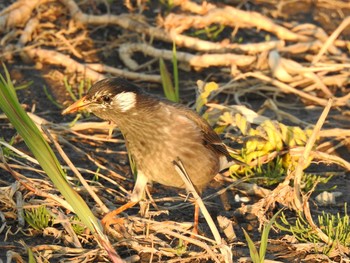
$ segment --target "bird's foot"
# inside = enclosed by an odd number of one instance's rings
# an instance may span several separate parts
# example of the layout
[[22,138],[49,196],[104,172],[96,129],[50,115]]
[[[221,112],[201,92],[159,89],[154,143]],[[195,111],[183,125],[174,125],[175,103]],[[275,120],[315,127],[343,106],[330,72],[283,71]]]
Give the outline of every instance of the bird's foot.
[[115,210],[108,213],[102,218],[101,222],[105,230],[109,229],[111,226],[112,225],[122,225],[124,221],[124,218],[116,218]]
[[117,209],[112,211],[108,213],[102,218],[101,222],[105,230],[109,229],[111,225],[116,225],[114,224],[121,225],[122,225],[124,221],[124,219],[122,218],[115,218],[117,215],[130,208],[137,204],[137,202],[129,202],[125,204]]

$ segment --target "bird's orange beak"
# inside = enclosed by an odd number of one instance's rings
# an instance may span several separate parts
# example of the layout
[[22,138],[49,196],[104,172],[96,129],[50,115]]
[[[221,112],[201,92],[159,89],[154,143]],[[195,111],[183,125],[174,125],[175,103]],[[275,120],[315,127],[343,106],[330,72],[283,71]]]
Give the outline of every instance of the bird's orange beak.
[[83,97],[75,102],[64,110],[62,111],[62,115],[64,115],[76,112],[85,108],[90,104],[89,101],[86,100],[86,96]]

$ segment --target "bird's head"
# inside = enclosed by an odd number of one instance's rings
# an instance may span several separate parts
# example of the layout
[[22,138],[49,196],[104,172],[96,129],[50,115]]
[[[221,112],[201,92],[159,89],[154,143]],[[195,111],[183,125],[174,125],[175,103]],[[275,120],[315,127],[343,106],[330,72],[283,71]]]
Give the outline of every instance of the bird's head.
[[111,120],[111,114],[121,114],[126,113],[130,111],[136,107],[137,99],[138,95],[144,94],[140,88],[125,80],[121,78],[109,78],[99,81],[93,85],[86,95],[71,105],[62,112],[62,114],[67,114],[82,110],[86,110],[93,113],[102,119]]

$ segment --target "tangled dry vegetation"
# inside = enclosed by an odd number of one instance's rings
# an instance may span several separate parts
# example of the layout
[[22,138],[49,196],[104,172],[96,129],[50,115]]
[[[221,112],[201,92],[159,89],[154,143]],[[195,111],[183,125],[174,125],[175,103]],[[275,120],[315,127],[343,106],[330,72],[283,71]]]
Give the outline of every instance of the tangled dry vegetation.
[[[37,112],[28,96],[37,98],[38,90],[19,94],[19,100],[26,100],[30,116],[39,127],[45,127],[51,138],[44,135],[60,156],[70,182],[85,200],[98,218],[111,209],[124,203],[133,181],[127,166],[127,157],[120,134],[107,135],[113,125],[86,120],[68,123],[58,116],[57,103],[60,108],[69,97],[69,84],[83,92],[86,84],[110,76],[122,76],[149,88],[160,87],[159,58],[165,59],[170,69],[175,44],[181,88],[180,94],[184,101],[194,94],[196,87],[203,91],[198,100],[205,109],[204,116],[225,136],[228,143],[241,143],[242,149],[235,153],[250,166],[230,169],[230,174],[218,175],[215,181],[221,183],[219,188],[212,187],[205,199],[208,204],[222,200],[225,212],[217,214],[222,235],[215,240],[203,221],[203,233],[195,239],[191,237],[190,217],[177,213],[181,210],[192,212],[184,201],[188,197],[156,191],[152,196],[148,195],[151,205],[141,204],[143,217],[132,211],[118,228],[110,231],[109,236],[116,250],[125,261],[211,262],[250,261],[246,242],[241,229],[243,225],[256,237],[260,236],[258,229],[268,222],[275,208],[286,208],[293,224],[302,217],[308,228],[302,239],[296,230],[291,236],[282,231],[268,242],[267,258],[284,261],[329,261],[349,262],[350,227],[347,221],[341,233],[348,233],[343,243],[315,219],[323,208],[334,214],[338,212],[346,218],[346,201],[350,200],[349,185],[350,65],[349,50],[350,4],[346,1],[335,0],[331,1],[243,1],[239,4],[226,5],[221,3],[183,0],[137,1],[19,0],[12,3],[0,3],[0,59],[14,72],[23,72],[25,81],[30,81],[33,71],[49,84],[52,97],[39,97]],[[2,247],[7,248],[0,255],[10,261],[24,262],[33,255],[37,262],[62,262],[70,260],[76,262],[100,262],[109,260],[106,252],[97,245],[90,232],[84,228],[33,158],[2,113],[1,118],[1,170],[0,207]],[[338,184],[338,191],[315,203],[317,184],[325,178]],[[297,16],[293,9],[311,8],[322,19],[318,21]],[[245,205],[243,197],[235,204],[232,192],[249,197]],[[310,183],[307,168],[311,168],[318,177]],[[257,218],[257,225],[242,223]]]

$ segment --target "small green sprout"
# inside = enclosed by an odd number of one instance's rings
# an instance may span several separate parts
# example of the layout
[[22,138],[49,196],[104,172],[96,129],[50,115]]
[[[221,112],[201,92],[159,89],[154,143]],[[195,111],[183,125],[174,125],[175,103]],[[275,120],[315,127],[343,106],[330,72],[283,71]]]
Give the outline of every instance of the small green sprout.
[[48,227],[53,225],[54,219],[50,212],[46,207],[47,206],[40,206],[38,207],[25,210],[24,215],[25,221],[32,227],[37,230],[41,231]]

